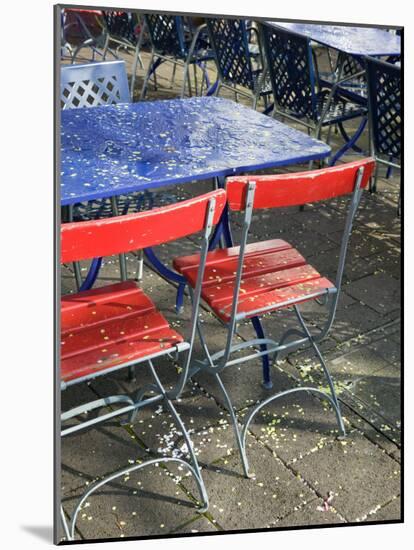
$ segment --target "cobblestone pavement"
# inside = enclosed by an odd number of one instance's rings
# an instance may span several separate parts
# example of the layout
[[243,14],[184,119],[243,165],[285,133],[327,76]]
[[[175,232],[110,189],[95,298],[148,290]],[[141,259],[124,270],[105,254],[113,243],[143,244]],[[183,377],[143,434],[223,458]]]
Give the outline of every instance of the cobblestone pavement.
[[[381,169],[377,194],[365,193],[355,222],[337,316],[331,332],[321,346],[335,381],[348,434],[345,440],[339,441],[334,414],[326,403],[311,395],[301,394],[271,404],[254,420],[248,435],[248,454],[255,477],[244,479],[230,423],[218,387],[206,376],[196,376],[176,406],[191,435],[201,466],[210,501],[209,511],[201,515],[196,512],[197,489],[193,480],[176,467],[151,467],[107,485],[85,504],[77,523],[77,538],[88,539],[224,531],[394,520],[400,520],[400,219],[396,216],[400,176],[395,170],[387,180]],[[182,449],[183,442],[167,411],[159,407],[141,412],[133,426],[123,426],[117,421],[64,439],[62,443],[62,490],[64,509],[70,515],[77,500],[91,481],[150,455],[157,456],[175,445]],[[294,208],[255,214],[250,239],[257,240],[274,236],[285,238],[300,250],[316,268],[329,278],[334,276],[345,212],[344,200],[305,206],[304,212]],[[268,395],[261,385],[261,365],[257,362],[226,371],[223,376],[241,420],[256,401]],[[281,389],[302,384],[324,386],[321,372],[308,349],[290,355],[273,367],[274,385]],[[175,290],[147,265],[142,285],[174,326],[182,332],[188,327],[188,299],[183,315],[174,312]],[[85,397],[94,398],[119,391],[133,392],[136,386],[123,372],[63,392],[63,408],[70,407]],[[181,84],[179,70],[173,89],[168,82],[170,68],[161,67],[157,91],[149,88],[149,99],[174,97]],[[202,318],[212,350],[222,349],[225,335],[211,314],[203,309]],[[167,260],[194,249],[196,239],[192,237],[159,248],[160,255]],[[198,182],[166,190],[178,200],[200,194],[211,188],[211,182]],[[264,319],[269,335],[277,337],[293,319],[286,313]],[[97,285],[104,285],[119,278],[118,259],[109,257],[105,262]],[[64,266],[62,272],[62,293],[74,292],[74,278],[71,266]],[[158,366],[161,377],[167,384],[173,382],[177,373],[170,363],[162,360]],[[319,312],[310,307],[305,310],[306,318],[318,326],[324,320]],[[130,278],[136,276],[137,258],[131,253],[127,258]],[[253,337],[250,324],[239,329],[240,339]],[[138,367],[137,376],[140,383],[150,377],[144,367]],[[240,229],[239,220],[234,216],[232,223],[236,242]],[[332,147],[335,151],[342,144],[339,135],[332,135]],[[142,83],[141,70],[138,75],[136,96]],[[349,161],[359,156],[349,154],[342,161]],[[123,54],[130,69],[131,56]],[[291,170],[296,171],[307,167],[294,165]],[[366,134],[360,142],[366,147]]]

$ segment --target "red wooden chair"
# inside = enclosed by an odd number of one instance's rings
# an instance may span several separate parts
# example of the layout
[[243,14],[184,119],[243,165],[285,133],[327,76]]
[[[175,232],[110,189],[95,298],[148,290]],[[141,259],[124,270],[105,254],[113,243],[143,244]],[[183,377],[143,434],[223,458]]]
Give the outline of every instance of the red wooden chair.
[[[206,355],[206,360],[197,363],[198,370],[209,371],[214,375],[223,393],[231,416],[245,475],[249,476],[248,463],[246,453],[246,434],[251,421],[259,411],[273,400],[292,393],[302,391],[312,392],[330,402],[335,411],[340,431],[346,435],[338,401],[332,380],[317,344],[328,332],[334,320],[344,268],[347,247],[353,221],[362,193],[374,169],[374,160],[370,158],[339,166],[313,171],[281,175],[238,177],[229,178],[226,185],[229,208],[235,211],[245,210],[244,222],[240,246],[208,252],[202,290],[202,297],[212,311],[227,328],[226,348],[214,354],[209,353],[200,324],[198,330]],[[317,272],[295,248],[285,241],[278,239],[248,244],[247,240],[253,209],[259,209],[291,206],[333,198],[345,194],[352,194],[342,240],[337,275],[334,284]],[[253,408],[240,431],[231,401],[220,377],[222,370],[268,354],[273,354],[276,361],[279,352],[298,347],[306,343],[311,345],[321,364],[329,384],[330,394],[312,387],[298,387],[274,394]],[[264,337],[237,344],[232,343],[237,324],[241,321],[284,308],[295,312],[300,328],[288,330],[278,342]],[[328,308],[326,324],[319,334],[311,335],[299,309],[299,305],[310,300],[316,300]],[[195,286],[200,257],[195,255],[176,258],[173,265],[187,280],[190,286]],[[247,348],[255,348],[253,353],[240,357],[231,358],[232,354]]]
[[[139,388],[134,399],[127,395],[113,395],[80,405],[61,414],[62,423],[83,413],[109,405],[118,407],[110,412],[61,429],[62,437],[117,416],[128,414],[131,423],[142,406],[165,402],[183,434],[190,457],[190,462],[177,458],[163,457],[130,466],[91,485],[81,498],[73,514],[69,530],[62,508],[61,513],[66,536],[73,540],[76,520],[82,505],[91,494],[104,484],[127,473],[158,462],[177,462],[187,467],[195,478],[201,497],[203,511],[207,509],[208,499],[195,455],[187,432],[172,403],[182,392],[188,378],[195,333],[204,267],[208,249],[208,241],[214,224],[218,222],[226,201],[225,190],[219,190],[177,204],[129,215],[99,220],[64,224],[61,228],[61,263],[122,253],[168,242],[203,230],[198,281],[195,286],[190,334],[187,339],[171,328],[152,301],[134,281],[126,281],[62,297],[61,306],[61,390],[126,367],[148,364],[154,383]],[[153,364],[154,359],[167,355],[176,355],[186,353],[181,373],[173,390],[165,390]]]

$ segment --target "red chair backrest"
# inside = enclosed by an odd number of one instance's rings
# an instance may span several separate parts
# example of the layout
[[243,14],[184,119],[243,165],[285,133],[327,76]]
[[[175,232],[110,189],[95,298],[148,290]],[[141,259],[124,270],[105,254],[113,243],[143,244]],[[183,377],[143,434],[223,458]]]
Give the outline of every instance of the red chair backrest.
[[82,222],[66,223],[61,226],[61,263],[73,262],[95,257],[108,256],[157,245],[178,239],[200,231],[204,228],[210,199],[215,198],[216,202],[213,223],[217,224],[226,202],[226,191],[218,190],[194,198],[171,205],[133,214],[105,219]]
[[355,186],[357,172],[360,167],[364,167],[364,172],[361,187],[366,187],[375,167],[375,161],[371,157],[357,161],[323,169],[288,174],[234,177],[226,179],[227,197],[230,209],[237,211],[245,208],[247,188],[248,182],[255,182],[254,208],[269,208],[295,206],[332,198],[353,192]]

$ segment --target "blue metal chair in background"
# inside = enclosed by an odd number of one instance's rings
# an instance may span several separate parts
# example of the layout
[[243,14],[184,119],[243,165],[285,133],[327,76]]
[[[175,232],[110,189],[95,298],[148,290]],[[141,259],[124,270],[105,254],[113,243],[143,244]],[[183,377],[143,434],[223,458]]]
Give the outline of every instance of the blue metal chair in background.
[[137,13],[120,11],[103,11],[103,16],[109,36],[109,40],[117,44],[119,49],[122,48],[131,48],[135,49],[137,42],[137,27],[139,22]]
[[[330,74],[319,72],[321,86],[330,87],[340,78],[344,78],[347,80],[342,84],[338,84],[338,94],[347,99],[355,103],[366,107],[368,102],[368,94],[365,57],[355,56],[348,54],[341,53],[338,57],[335,69]],[[339,130],[346,143],[350,139],[346,130],[340,121],[338,125]],[[395,55],[387,57],[386,62],[394,64],[400,62],[400,56]],[[353,149],[360,153],[363,151],[354,143]],[[388,171],[386,176],[389,177]]]
[[[183,80],[180,97],[184,97],[188,86],[188,91],[191,96],[191,82],[189,68],[192,64],[194,68],[194,75],[196,80],[196,67],[199,66],[203,73],[201,84],[201,94],[205,80],[208,88],[208,77],[205,68],[205,63],[213,57],[207,46],[203,32],[205,25],[201,25],[192,33],[186,31],[183,18],[178,16],[151,14],[144,15],[145,26],[151,41],[151,56],[150,61],[141,92],[141,99],[145,99],[149,78],[154,74],[160,63],[169,62],[173,64],[172,81],[174,78],[177,65],[183,67]],[[197,80],[194,85],[197,91]]]
[[264,97],[266,108],[268,96],[272,93],[270,83],[264,79],[263,58],[259,37],[257,33],[257,44],[249,44],[248,33],[256,32],[255,27],[246,27],[246,21],[239,19],[211,19],[206,20],[211,43],[213,47],[218,76],[217,82],[210,92],[218,95],[221,87],[230,88],[235,94],[237,100],[238,93],[251,99],[253,108],[255,108],[260,97]]
[[134,53],[130,86],[131,102],[133,99],[136,76],[138,65],[144,70],[142,58],[140,54],[142,45],[145,45],[144,26],[142,16],[134,12],[114,11],[103,11],[103,16],[108,34],[108,41],[110,45],[112,43],[117,44],[116,52],[118,53],[121,49],[127,50],[132,50]]
[[342,96],[338,91],[338,85],[335,84],[329,88],[323,88],[320,82],[309,38],[283,29],[278,29],[262,24],[261,27],[268,70],[272,86],[275,105],[272,116],[278,114],[302,124],[319,139],[323,128],[328,127],[356,118],[362,118],[359,128],[355,133],[335,155],[331,160],[331,164],[335,163],[347,150],[355,144],[365,127],[367,110],[365,106]]
[[[372,156],[380,163],[397,169],[401,169],[401,148],[402,126],[401,103],[401,66],[367,57],[366,64],[368,88],[370,141]],[[376,192],[377,168],[371,190]],[[400,214],[401,206],[401,199],[399,195],[398,206],[398,214]]]

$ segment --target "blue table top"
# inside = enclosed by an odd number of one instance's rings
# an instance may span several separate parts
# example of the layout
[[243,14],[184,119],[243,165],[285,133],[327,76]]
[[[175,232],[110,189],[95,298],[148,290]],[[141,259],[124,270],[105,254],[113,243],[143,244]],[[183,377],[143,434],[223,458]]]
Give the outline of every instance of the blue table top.
[[61,204],[65,205],[92,199],[118,195],[141,190],[219,176],[227,176],[271,167],[275,167],[325,158],[331,153],[329,146],[269,117],[229,100],[212,97],[196,97],[196,98],[111,105],[101,107],[65,110],[61,114]]
[[401,41],[400,36],[393,34],[382,29],[362,27],[310,24],[290,23],[271,21],[266,21],[267,25],[284,28],[284,29],[304,35],[319,43],[348,54],[363,56],[368,55],[373,56],[400,55],[401,51]]

